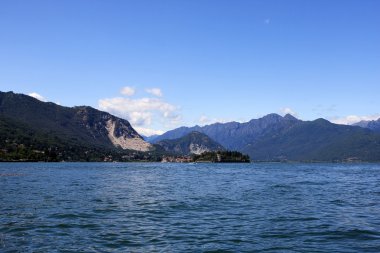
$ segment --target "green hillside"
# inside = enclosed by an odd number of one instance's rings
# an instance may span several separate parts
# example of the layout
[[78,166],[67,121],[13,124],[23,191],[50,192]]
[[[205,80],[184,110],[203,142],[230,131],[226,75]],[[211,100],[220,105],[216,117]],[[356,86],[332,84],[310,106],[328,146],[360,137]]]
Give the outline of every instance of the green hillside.
[[93,108],[84,106],[70,108],[57,105],[53,103],[45,103],[28,96],[20,94],[15,94],[11,92],[4,93],[0,91],[0,161],[97,161],[123,161],[146,160],[159,160],[160,152],[161,148],[157,147],[150,152],[141,152],[134,150],[126,150],[116,146],[110,141],[106,124],[108,120],[112,120],[118,128],[116,134],[123,136],[133,138],[141,138],[139,134],[132,128],[128,121],[113,116],[107,113],[99,111]]
[[165,149],[165,151],[176,154],[186,155],[193,154],[200,154],[204,152],[211,151],[225,150],[223,146],[213,140],[205,134],[198,132],[194,131],[178,139],[164,140],[158,142],[157,145],[159,145]]

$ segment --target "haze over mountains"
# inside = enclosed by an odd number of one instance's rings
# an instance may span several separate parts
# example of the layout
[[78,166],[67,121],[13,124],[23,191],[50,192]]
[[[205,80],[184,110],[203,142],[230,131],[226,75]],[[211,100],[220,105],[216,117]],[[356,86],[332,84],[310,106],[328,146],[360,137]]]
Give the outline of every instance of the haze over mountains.
[[327,161],[380,161],[380,134],[378,126],[379,120],[371,122],[359,122],[357,126],[337,125],[323,119],[319,119],[312,121],[302,121],[288,114],[284,116],[272,114],[244,123],[233,122],[225,123],[217,123],[205,126],[181,127],[167,132],[160,136],[151,136],[150,140],[153,144],[146,142],[133,128],[128,121],[87,106],[81,106],[70,108],[47,102],[42,102],[26,95],[0,92],[0,160],[39,160],[58,161],[62,160],[77,161],[92,161],[115,160],[122,161],[145,160],[154,161],[160,159],[164,153],[173,153],[182,155],[197,154],[207,151],[224,150],[235,150],[250,155],[252,161],[312,161],[316,162]]

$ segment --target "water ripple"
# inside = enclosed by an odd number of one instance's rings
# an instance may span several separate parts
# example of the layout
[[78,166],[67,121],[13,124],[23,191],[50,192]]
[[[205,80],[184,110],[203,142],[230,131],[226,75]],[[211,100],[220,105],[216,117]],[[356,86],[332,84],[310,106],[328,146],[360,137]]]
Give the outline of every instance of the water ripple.
[[379,252],[380,244],[380,165],[376,164],[200,164],[195,165],[179,164],[103,164],[97,163],[69,164],[0,164],[0,252]]

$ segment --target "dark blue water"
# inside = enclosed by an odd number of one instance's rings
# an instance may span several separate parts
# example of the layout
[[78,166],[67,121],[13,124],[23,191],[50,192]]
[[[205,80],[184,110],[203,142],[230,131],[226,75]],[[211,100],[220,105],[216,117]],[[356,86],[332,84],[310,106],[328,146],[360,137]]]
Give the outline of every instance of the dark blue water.
[[339,164],[134,164],[70,163],[50,164],[37,163],[32,164],[0,164],[0,252],[205,252],[209,251],[222,252],[380,252],[380,165],[370,164],[345,165]]

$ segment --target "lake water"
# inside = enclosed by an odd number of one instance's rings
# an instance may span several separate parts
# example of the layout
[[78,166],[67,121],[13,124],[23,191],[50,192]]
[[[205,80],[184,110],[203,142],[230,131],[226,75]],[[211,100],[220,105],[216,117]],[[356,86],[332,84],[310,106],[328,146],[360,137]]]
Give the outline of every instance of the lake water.
[[380,252],[380,164],[170,164],[148,163],[61,163],[57,164],[31,163],[16,163],[12,164],[0,164],[0,252],[294,252]]

